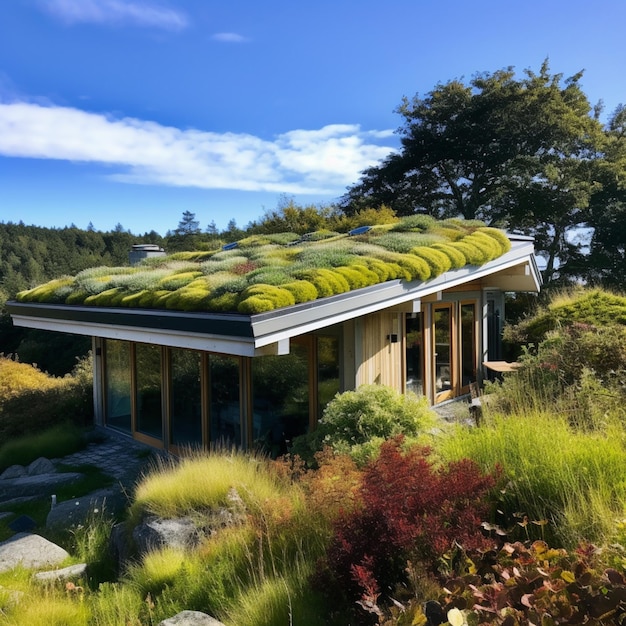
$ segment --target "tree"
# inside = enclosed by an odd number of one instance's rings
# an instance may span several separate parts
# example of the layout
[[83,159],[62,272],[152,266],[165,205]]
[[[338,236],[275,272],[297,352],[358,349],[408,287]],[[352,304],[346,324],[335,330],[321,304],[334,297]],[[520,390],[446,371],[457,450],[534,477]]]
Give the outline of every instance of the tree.
[[626,275],[624,271],[626,264],[626,106],[619,105],[607,123],[605,153],[606,157],[599,175],[603,187],[593,196],[590,208],[589,226],[592,233],[590,240],[587,274],[591,282],[622,290],[626,289]]
[[551,75],[546,60],[537,74],[527,69],[522,78],[517,79],[512,68],[476,75],[467,85],[458,80],[439,85],[423,98],[404,99],[398,109],[404,120],[400,130],[402,149],[386,158],[380,165],[365,170],[360,181],[348,190],[340,205],[349,214],[365,206],[388,205],[400,215],[427,213],[439,218],[460,216],[520,230],[537,238],[537,251],[546,257],[546,279],[556,278],[576,252],[571,245],[571,232],[586,223],[591,196],[600,189],[597,164],[603,159],[605,135],[599,119],[599,107],[592,108],[580,86],[581,72],[564,80],[561,74]]
[[217,238],[219,235],[219,231],[216,224],[214,220],[212,220],[208,225],[206,229],[206,233],[212,238]]
[[200,224],[196,217],[195,213],[188,211],[184,211],[181,220],[179,221],[177,229],[174,231],[176,235],[182,236],[195,235],[201,233]]

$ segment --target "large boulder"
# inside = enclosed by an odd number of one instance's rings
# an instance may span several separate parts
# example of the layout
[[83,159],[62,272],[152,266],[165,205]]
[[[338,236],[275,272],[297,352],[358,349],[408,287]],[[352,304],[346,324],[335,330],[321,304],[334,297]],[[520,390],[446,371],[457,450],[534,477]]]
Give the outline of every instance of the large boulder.
[[179,613],[171,618],[166,619],[160,622],[158,626],[225,626],[223,623],[204,613],[197,611],[186,610]]
[[59,546],[36,534],[19,533],[0,544],[0,572],[9,571],[19,566],[29,569],[36,569],[58,565],[69,557],[69,553]]
[[44,583],[60,581],[68,581],[81,579],[86,577],[87,569],[87,565],[83,563],[69,566],[64,568],[47,571],[38,572],[33,575],[33,580]]
[[126,503],[125,496],[118,489],[101,489],[85,496],[56,504],[50,511],[47,517],[46,526],[50,528],[68,529],[80,525],[92,515],[107,514],[113,516],[120,512]]
[[44,457],[40,457],[34,461],[27,466],[26,471],[29,476],[33,476],[45,474],[52,474],[56,473],[56,469],[53,463],[48,459]]
[[2,480],[0,484],[0,501],[33,495],[39,497],[48,496],[54,493],[59,485],[68,484],[75,482],[82,478],[84,474],[73,472],[66,473],[39,474],[33,476],[25,475],[15,478]]
[[204,533],[199,529],[194,521],[188,517],[169,519],[154,517],[149,517],[133,529],[132,536],[139,555],[167,546],[184,549],[190,549],[195,547]]
[[19,478],[27,475],[27,471],[25,467],[21,465],[11,465],[0,474],[0,480],[6,480],[10,479]]

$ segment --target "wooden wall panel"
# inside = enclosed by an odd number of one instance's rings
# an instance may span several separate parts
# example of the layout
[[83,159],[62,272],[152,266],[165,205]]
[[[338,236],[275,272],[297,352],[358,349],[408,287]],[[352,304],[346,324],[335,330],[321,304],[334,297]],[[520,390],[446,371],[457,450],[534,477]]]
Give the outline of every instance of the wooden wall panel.
[[[401,314],[384,312],[369,315],[363,318],[361,339],[362,359],[357,375],[357,385],[368,384],[383,384],[402,391],[403,382],[402,335]],[[391,338],[395,334],[395,341]]]

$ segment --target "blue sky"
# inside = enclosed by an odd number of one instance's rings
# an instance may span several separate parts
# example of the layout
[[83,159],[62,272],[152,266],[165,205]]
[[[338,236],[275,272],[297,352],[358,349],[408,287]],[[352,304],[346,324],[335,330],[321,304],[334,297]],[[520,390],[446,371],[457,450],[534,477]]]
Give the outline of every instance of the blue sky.
[[222,229],[232,218],[242,227],[291,196],[300,204],[325,204],[339,198],[364,168],[379,161],[399,144],[394,132],[402,120],[394,111],[404,96],[424,95],[438,83],[511,66],[520,74],[526,67],[536,71],[547,56],[552,71],[569,76],[584,68],[582,86],[592,103],[604,100],[606,116],[626,99],[626,1],[530,0],[519,2],[480,0],[303,0],[299,2],[276,0],[3,0],[0,4],[0,220],[57,227],[73,224],[109,231],[119,224],[135,233],[174,230],[185,210],[194,212],[203,229],[213,220]]

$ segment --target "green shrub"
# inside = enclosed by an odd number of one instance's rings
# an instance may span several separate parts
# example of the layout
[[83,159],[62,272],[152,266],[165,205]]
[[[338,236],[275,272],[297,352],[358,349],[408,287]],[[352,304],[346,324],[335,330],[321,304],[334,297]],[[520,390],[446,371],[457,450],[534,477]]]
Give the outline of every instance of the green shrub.
[[452,264],[449,257],[443,252],[439,250],[422,246],[411,249],[411,254],[425,260],[428,264],[431,270],[431,276],[434,277],[438,276],[450,269]]
[[306,270],[301,270],[294,272],[295,279],[306,280],[310,282],[314,285],[318,292],[319,297],[325,297],[342,293],[349,291],[349,287],[348,283],[344,277],[329,269],[322,268],[318,269]]
[[449,243],[450,247],[462,253],[466,260],[466,264],[478,266],[482,265],[487,262],[488,258],[484,251],[466,241],[466,237],[464,239]]
[[186,311],[205,310],[211,294],[206,288],[196,287],[198,288],[184,287],[172,293],[167,299],[165,304],[167,309],[179,310]]
[[338,267],[334,269],[334,271],[344,277],[348,283],[351,290],[358,289],[364,287],[370,286],[377,283],[378,279],[377,275],[369,270],[364,266],[358,266],[352,265],[348,267]]
[[372,241],[377,245],[391,252],[400,253],[408,253],[412,249],[418,246],[429,246],[438,241],[441,241],[441,238],[434,235],[409,232],[389,232],[376,237]]
[[304,280],[296,280],[284,284],[281,286],[292,294],[296,303],[300,303],[310,301],[317,299],[318,295],[317,289],[315,287],[311,282]]
[[84,305],[97,306],[115,306],[121,302],[126,293],[123,289],[115,287],[117,288],[111,288],[89,296],[84,301]]
[[431,249],[440,251],[446,255],[447,255],[450,260],[451,268],[454,269],[459,269],[463,267],[468,263],[463,253],[459,250],[447,244],[437,243],[433,245]]
[[33,366],[16,362],[5,358],[0,358],[0,441],[6,441],[11,438],[38,432],[50,427],[69,420],[75,424],[81,426],[90,421],[93,414],[92,384],[90,372],[90,360],[79,364],[73,374],[60,378],[56,378],[43,373]]
[[210,295],[207,301],[207,310],[222,312],[236,312],[240,300],[240,296],[238,293],[226,292],[219,295]]
[[67,297],[65,301],[66,304],[82,304],[89,294],[86,290],[79,288],[73,290]]
[[74,283],[74,279],[70,277],[63,277],[25,291],[19,292],[15,298],[19,301],[59,302],[63,302],[71,290]]
[[158,281],[157,288],[164,289],[171,291],[175,291],[187,285],[193,281],[198,277],[202,275],[202,272],[196,271],[185,271],[187,272],[175,273],[165,277]]
[[548,332],[556,329],[560,326],[570,326],[576,322],[601,327],[615,325],[626,326],[626,297],[598,289],[579,289],[571,291],[560,293],[553,296],[549,302],[532,316],[516,325],[506,327],[504,336],[507,341],[533,343],[538,343],[543,340]]
[[355,391],[349,391],[338,395],[327,405],[316,429],[313,433],[299,437],[294,441],[293,452],[297,453],[310,462],[314,453],[321,450],[325,446],[330,446],[337,454],[346,453],[362,463],[376,454],[379,447],[382,442],[397,435],[416,437],[423,434],[434,425],[435,415],[429,408],[427,398],[401,394],[388,387],[379,385],[363,385]]
[[507,252],[511,249],[511,243],[505,233],[499,229],[485,226],[486,227],[481,227],[476,230],[474,234],[485,234],[494,239],[499,243],[500,247],[500,253],[503,254]]
[[374,273],[377,278],[375,282],[371,283],[372,284],[384,282],[391,278],[392,273],[388,265],[383,261],[379,259],[359,256],[351,262],[351,267],[366,267],[369,271]]
[[500,256],[503,252],[500,242],[487,234],[476,231],[470,235],[466,236],[462,241],[479,249],[484,256],[485,262],[490,261]]
[[241,295],[241,299],[238,305],[237,309],[240,313],[249,314],[256,314],[288,306],[295,304],[295,299],[292,293],[286,289],[271,285],[258,284],[246,288]]
[[405,280],[410,281],[427,281],[431,276],[431,271],[429,265],[424,259],[408,254],[397,255],[395,260],[400,267],[404,275]]
[[290,276],[284,268],[273,266],[267,266],[256,269],[247,275],[247,280],[249,284],[266,284],[278,286],[282,286],[290,280]]
[[435,218],[429,215],[414,215],[401,218],[398,222],[394,224],[391,230],[397,232],[418,231],[427,231],[437,224]]

